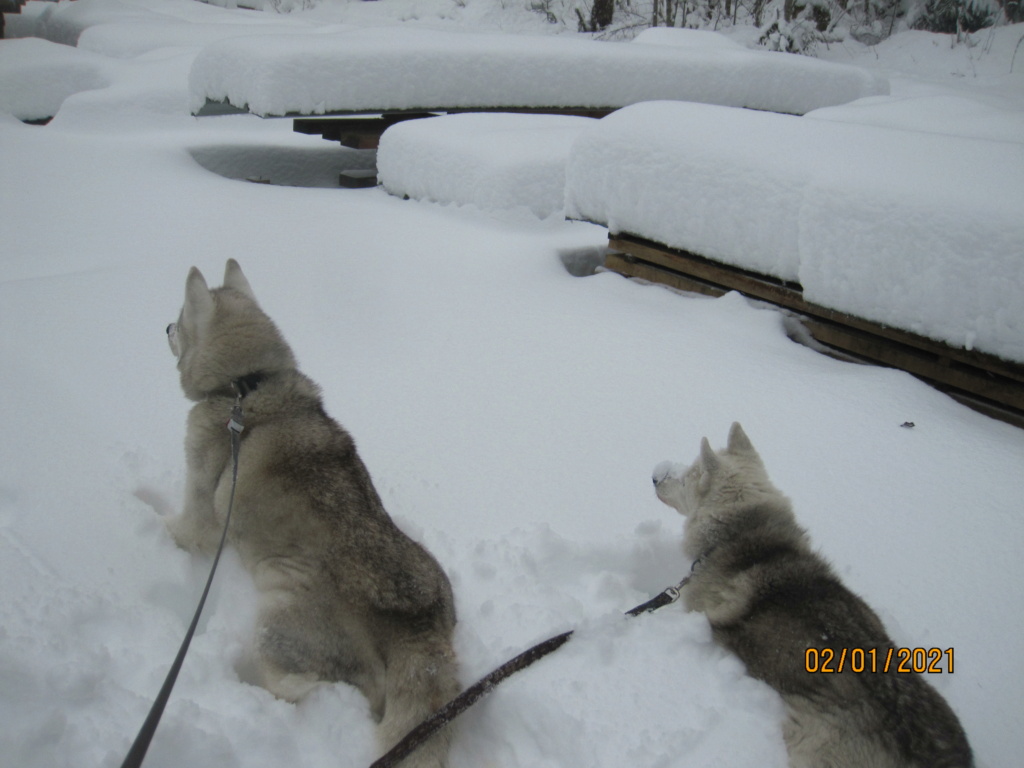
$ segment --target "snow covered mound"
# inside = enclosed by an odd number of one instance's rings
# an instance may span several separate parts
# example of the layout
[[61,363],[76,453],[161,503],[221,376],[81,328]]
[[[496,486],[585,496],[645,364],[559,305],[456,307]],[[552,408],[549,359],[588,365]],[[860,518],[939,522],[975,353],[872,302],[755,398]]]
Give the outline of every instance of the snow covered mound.
[[112,56],[128,58],[162,48],[197,48],[227,37],[294,30],[298,32],[315,29],[312,25],[286,15],[272,14],[239,14],[233,11],[187,0],[78,0],[72,3],[29,2],[19,17],[11,16],[19,22],[8,29],[8,36],[34,36]]
[[63,45],[37,39],[5,40],[0,48],[0,111],[9,113],[21,120],[40,120],[55,115],[66,98],[81,91],[105,88],[111,84],[111,67],[103,57]]
[[1024,143],[1024,112],[1007,104],[985,102],[976,98],[950,94],[930,94],[912,97],[883,96],[863,99],[849,104],[815,110],[804,116],[809,118],[911,130],[998,141]]
[[596,121],[589,118],[558,115],[471,113],[444,116],[398,123],[383,133],[377,155],[378,177],[387,191],[396,195],[444,203],[473,204],[487,210],[524,208],[541,218],[563,212],[565,167],[571,145],[579,133]]
[[748,50],[730,45],[679,45],[614,43],[575,38],[443,31],[414,28],[380,27],[315,34],[231,38],[208,45],[196,58],[190,76],[191,104],[195,113],[208,101],[224,101],[262,116],[451,107],[615,107],[656,99],[686,100],[801,114],[813,109],[845,103],[864,96],[888,93],[888,81],[863,69],[791,55]]
[[1024,361],[1024,217],[1024,145],[692,104],[660,102],[637,105],[612,114],[581,135],[571,150],[567,168],[566,212],[569,217],[605,223],[613,233],[628,232],[730,264],[803,284],[806,300],[968,349],[975,348],[1015,361]]

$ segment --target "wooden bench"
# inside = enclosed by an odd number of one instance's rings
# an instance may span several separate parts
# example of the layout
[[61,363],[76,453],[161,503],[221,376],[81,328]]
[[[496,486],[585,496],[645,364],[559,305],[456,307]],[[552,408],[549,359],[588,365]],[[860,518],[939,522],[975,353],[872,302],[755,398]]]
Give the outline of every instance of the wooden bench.
[[[615,111],[615,107],[590,108],[586,107],[489,107],[445,107],[398,110],[375,113],[355,111],[339,111],[316,116],[289,114],[280,117],[292,119],[293,132],[309,135],[320,135],[324,140],[335,141],[348,148],[360,150],[374,150],[378,147],[382,134],[393,125],[407,120],[422,119],[449,114],[470,113],[495,113],[550,114],[601,118]],[[358,171],[341,173],[339,184],[352,189],[376,186],[376,175],[371,172]],[[226,102],[208,100],[195,116],[203,117],[250,113]]]
[[560,107],[540,108],[515,107],[507,108],[492,107],[470,108],[456,108],[443,107],[431,109],[389,112],[371,116],[362,114],[358,115],[322,117],[293,117],[293,128],[295,132],[312,135],[319,135],[326,140],[337,141],[344,146],[355,149],[376,149],[385,130],[395,124],[406,120],[433,117],[446,114],[492,112],[496,113],[555,114],[599,118],[611,113],[615,108],[564,108]]
[[323,136],[354,148],[374,148],[385,129],[401,120],[459,112],[523,112],[600,117],[629,104],[654,100],[697,101],[796,114],[890,91],[887,80],[861,69],[790,55],[749,50],[712,32],[674,29],[677,44],[613,43],[559,35],[523,35],[369,26],[321,33],[235,37],[212,43],[196,56],[190,74],[191,109],[198,117],[246,112],[265,117],[292,117],[296,131]]

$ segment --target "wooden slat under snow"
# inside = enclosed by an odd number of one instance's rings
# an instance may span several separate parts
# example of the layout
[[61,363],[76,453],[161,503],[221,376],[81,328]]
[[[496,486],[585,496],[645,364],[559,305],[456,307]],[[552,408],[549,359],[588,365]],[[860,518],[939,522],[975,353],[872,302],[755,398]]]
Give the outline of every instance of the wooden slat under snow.
[[450,114],[476,112],[496,112],[570,115],[597,118],[603,117],[612,112],[613,108],[540,107],[526,108],[519,107],[455,108],[437,107],[428,111],[420,110],[389,112],[378,115],[341,115],[318,117],[297,117],[293,119],[293,130],[299,133],[322,136],[326,140],[337,141],[344,146],[354,149],[376,149],[385,130],[398,122]]
[[955,347],[902,330],[885,326],[805,301],[799,285],[779,281],[633,236],[610,235],[605,267],[618,273],[705,295],[718,296],[730,291],[737,291],[751,298],[771,303],[793,313],[814,339],[829,347],[861,359],[901,369],[913,374],[969,404],[1006,421],[1024,426],[1024,366],[984,353]]

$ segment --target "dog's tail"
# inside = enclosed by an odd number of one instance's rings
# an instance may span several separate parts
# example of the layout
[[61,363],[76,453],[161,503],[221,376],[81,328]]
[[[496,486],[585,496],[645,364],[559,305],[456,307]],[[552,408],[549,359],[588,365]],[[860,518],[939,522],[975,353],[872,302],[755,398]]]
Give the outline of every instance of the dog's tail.
[[[431,633],[398,640],[391,649],[386,667],[384,712],[378,728],[379,741],[383,751],[389,750],[410,731],[434,713],[459,693],[460,687],[457,679],[455,655],[448,638]],[[446,725],[400,763],[401,768],[445,768],[451,739],[451,725]]]

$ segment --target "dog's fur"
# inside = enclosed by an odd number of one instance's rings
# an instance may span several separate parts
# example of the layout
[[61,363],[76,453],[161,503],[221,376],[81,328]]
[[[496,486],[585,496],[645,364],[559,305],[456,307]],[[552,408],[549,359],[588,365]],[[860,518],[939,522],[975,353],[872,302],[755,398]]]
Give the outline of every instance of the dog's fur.
[[838,661],[841,649],[876,649],[879,669],[893,643],[878,617],[864,601],[845,587],[827,563],[811,549],[806,532],[796,523],[789,500],[771,484],[761,459],[739,424],[733,423],[725,452],[714,453],[705,437],[697,461],[689,468],[664,462],[654,469],[657,497],[686,517],[683,550],[696,564],[683,593],[687,608],[707,614],[716,641],[739,656],[752,676],[764,680],[782,695],[789,715],[783,731],[792,768],[966,768],[972,765],[972,754],[963,729],[948,704],[919,674],[897,673],[895,660],[889,672],[807,673],[804,654],[807,648],[833,648]]
[[[187,487],[183,514],[167,522],[174,541],[187,550],[210,553],[216,548],[227,510],[232,472],[229,435],[225,427],[241,380],[245,424],[229,536],[259,591],[258,625],[250,667],[253,680],[280,698],[295,701],[321,681],[346,681],[362,690],[377,721],[381,749],[386,749],[459,692],[451,640],[455,619],[451,586],[439,564],[424,548],[404,535],[389,517],[349,434],[325,413],[317,385],[297,370],[295,357],[272,321],[260,308],[238,263],[227,261],[223,287],[212,290],[194,266],[187,276],[185,302],[178,321],[167,327],[185,395],[196,403],[189,414],[186,439]],[[446,764],[450,734],[447,728],[402,762],[408,768],[439,768]]]

